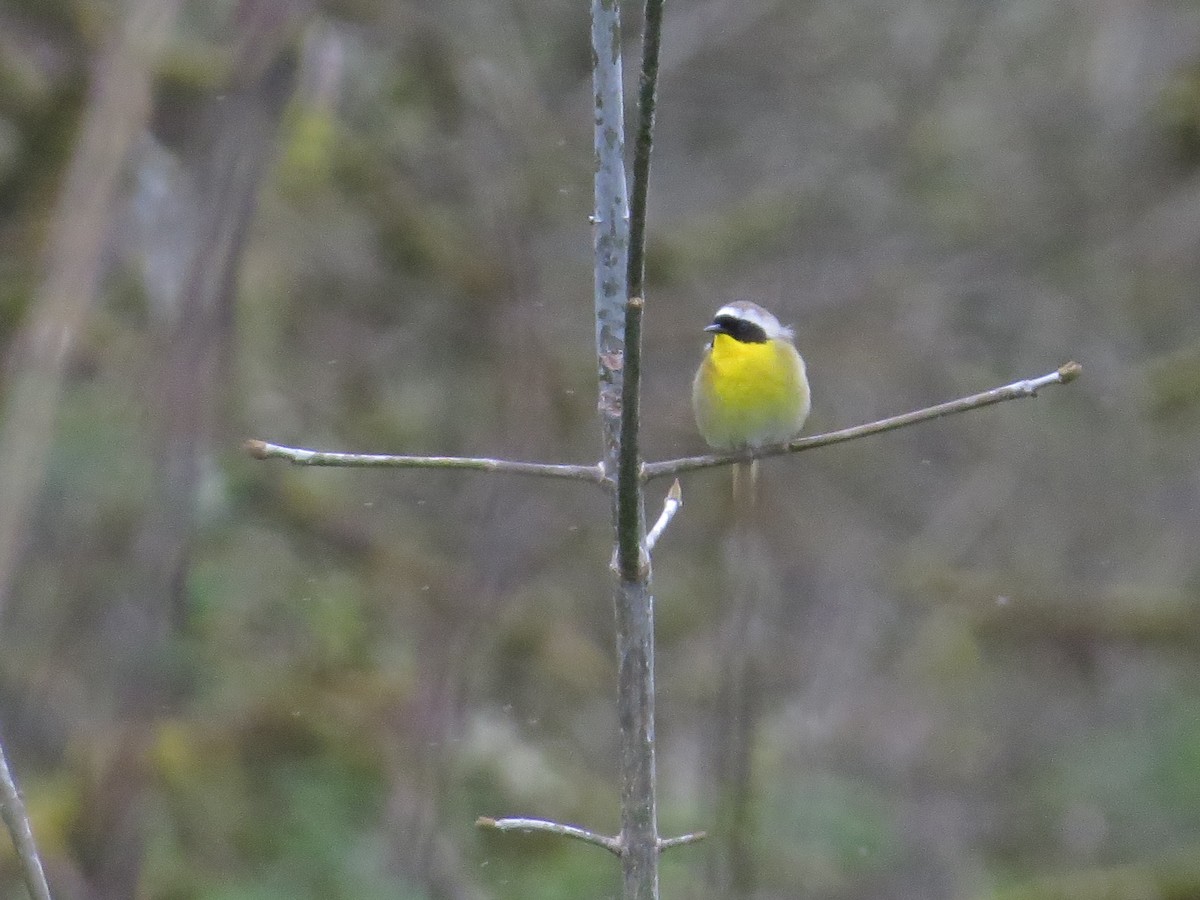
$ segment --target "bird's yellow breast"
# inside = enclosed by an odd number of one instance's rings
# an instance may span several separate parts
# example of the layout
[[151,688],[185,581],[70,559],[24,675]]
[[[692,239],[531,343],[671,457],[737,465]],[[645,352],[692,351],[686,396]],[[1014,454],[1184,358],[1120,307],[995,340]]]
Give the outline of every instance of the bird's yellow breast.
[[809,411],[810,395],[803,359],[789,341],[774,339],[763,342],[742,342],[724,334],[716,334],[703,360],[693,385],[693,401],[699,430],[711,447],[725,449],[758,446],[788,440],[799,431]]

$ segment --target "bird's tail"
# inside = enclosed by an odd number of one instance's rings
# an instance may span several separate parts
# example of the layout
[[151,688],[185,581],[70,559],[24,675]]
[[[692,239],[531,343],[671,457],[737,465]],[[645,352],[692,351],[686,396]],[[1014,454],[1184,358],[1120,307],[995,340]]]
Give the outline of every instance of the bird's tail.
[[758,460],[753,460],[748,463],[736,463],[732,466],[733,480],[733,495],[735,510],[742,511],[752,509],[757,501],[757,487],[759,467]]

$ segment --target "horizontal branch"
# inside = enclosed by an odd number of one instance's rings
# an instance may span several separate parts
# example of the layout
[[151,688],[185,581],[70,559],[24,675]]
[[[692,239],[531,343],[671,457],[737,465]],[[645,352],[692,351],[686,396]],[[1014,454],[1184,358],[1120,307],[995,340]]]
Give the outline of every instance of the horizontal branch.
[[520,831],[525,832],[540,831],[574,839],[602,847],[619,856],[623,853],[619,838],[599,834],[577,826],[563,824],[541,819],[511,817],[498,819],[480,816],[476,821],[476,827],[494,829],[500,831]]
[[707,838],[707,832],[699,831],[670,838],[660,839],[658,843],[658,848],[660,852],[664,850],[679,846],[682,846],[698,842]]
[[[1010,400],[1035,396],[1042,387],[1072,382],[1082,371],[1077,362],[1068,362],[1052,373],[1037,378],[1020,381],[977,394],[869,423],[752,450],[711,454],[647,463],[642,466],[641,474],[644,481],[681,474],[685,472],[793,453],[839,443]],[[294,465],[334,467],[440,469],[468,470],[576,480],[605,485],[611,484],[602,464],[583,465],[538,463],[489,458],[371,454],[317,451],[274,444],[259,440],[247,440],[243,448],[255,459],[285,459]],[[670,517],[664,508],[664,528]],[[676,510],[668,497],[671,516]]]
[[601,464],[588,465],[548,464],[488,458],[370,454],[319,451],[278,445],[255,439],[245,441],[243,448],[255,459],[285,459],[294,465],[334,467],[447,469],[483,471],[565,479],[602,484],[608,483]]
[[1035,396],[1038,390],[1048,385],[1069,383],[1080,375],[1082,368],[1077,362],[1068,362],[1054,372],[1038,378],[1020,381],[980,393],[900,415],[857,426],[746,451],[720,453],[648,463],[642,467],[643,480],[674,476],[691,471],[808,450],[901,428],[921,422],[991,405],[1009,400]]

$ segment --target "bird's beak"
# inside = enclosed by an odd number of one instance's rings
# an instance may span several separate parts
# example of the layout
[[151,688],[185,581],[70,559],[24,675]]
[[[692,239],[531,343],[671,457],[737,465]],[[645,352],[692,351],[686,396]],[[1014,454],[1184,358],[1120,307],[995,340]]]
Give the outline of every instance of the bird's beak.
[[714,321],[702,330],[707,333],[724,333],[724,327]]

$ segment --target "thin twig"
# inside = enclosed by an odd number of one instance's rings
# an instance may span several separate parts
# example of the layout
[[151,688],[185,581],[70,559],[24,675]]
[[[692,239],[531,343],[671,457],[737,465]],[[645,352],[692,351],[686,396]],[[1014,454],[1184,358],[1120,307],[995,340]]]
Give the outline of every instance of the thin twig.
[[499,831],[546,832],[600,846],[618,856],[623,854],[619,838],[600,834],[580,827],[541,819],[511,817],[498,819],[480,816],[476,821],[476,827],[495,829]]
[[642,475],[644,480],[673,476],[686,472],[808,450],[901,428],[921,422],[1010,400],[1035,396],[1040,388],[1054,384],[1066,384],[1077,378],[1083,369],[1078,362],[1068,362],[1054,372],[1037,378],[1019,381],[987,391],[907,413],[836,431],[794,440],[787,443],[738,452],[711,454],[650,463],[643,465]]
[[660,852],[673,847],[682,846],[698,842],[707,838],[707,832],[701,831],[670,838],[660,839],[658,843],[658,848]]
[[243,446],[247,453],[257,459],[281,458],[300,466],[387,468],[459,469],[578,480],[601,484],[607,483],[603,466],[599,464],[588,465],[548,464],[487,458],[346,453],[321,451],[278,445],[255,439],[245,441]]
[[676,479],[669,490],[660,516],[646,537],[646,552],[650,553],[682,505],[682,494],[680,482]]
[[40,858],[37,851],[27,813],[18,788],[12,775],[2,746],[0,746],[0,814],[10,834],[19,859],[23,877],[32,900],[50,900],[51,897]]

